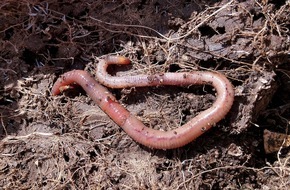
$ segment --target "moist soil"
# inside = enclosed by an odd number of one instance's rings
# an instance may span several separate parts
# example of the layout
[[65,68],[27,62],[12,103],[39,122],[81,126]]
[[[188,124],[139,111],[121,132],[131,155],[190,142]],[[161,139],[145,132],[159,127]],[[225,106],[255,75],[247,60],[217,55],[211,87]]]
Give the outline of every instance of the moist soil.
[[[262,0],[231,1],[145,0],[111,1],[53,1],[25,1],[5,0],[0,3],[0,161],[0,189],[290,189],[290,148],[282,148],[282,144],[272,153],[265,152],[264,144],[272,141],[264,141],[263,130],[289,135],[290,103],[290,43],[290,2],[285,0],[280,1]],[[221,72],[231,81],[235,89],[235,98],[233,106],[226,117],[203,135],[187,145],[173,150],[161,150],[151,149],[135,142],[101,110],[81,88],[76,87],[56,96],[51,95],[51,87],[61,74],[74,69],[86,70],[94,76],[98,61],[108,55],[122,55],[128,57],[133,63],[129,66],[111,66],[108,71],[113,75],[129,75],[202,70]],[[109,89],[124,106],[147,126],[159,130],[169,130],[181,126],[200,112],[210,107],[215,100],[215,91],[209,86],[193,86],[150,87],[119,89]]]

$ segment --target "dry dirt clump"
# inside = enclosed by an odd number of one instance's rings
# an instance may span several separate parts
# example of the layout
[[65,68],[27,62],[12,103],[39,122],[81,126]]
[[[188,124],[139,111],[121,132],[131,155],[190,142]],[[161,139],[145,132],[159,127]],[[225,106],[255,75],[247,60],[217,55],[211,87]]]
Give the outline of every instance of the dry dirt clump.
[[[38,1],[25,1],[5,0],[0,2],[0,183],[0,189],[254,189],[290,189],[290,154],[284,140],[276,153],[266,154],[264,150],[263,134],[265,130],[289,136],[290,104],[290,31],[290,0],[274,1],[266,0],[224,1],[131,0],[125,1]],[[108,68],[112,74],[125,75],[202,70],[215,70],[224,73],[235,87],[235,101],[230,113],[211,130],[185,147],[172,150],[152,150],[135,142],[102,112],[80,88],[74,88],[57,97],[52,97],[50,92],[53,84],[59,75],[72,69],[85,69],[93,75],[99,59],[109,54],[124,55],[132,60],[132,65],[124,68],[118,67]],[[182,125],[199,112],[210,107],[215,99],[215,92],[207,86],[190,87],[157,87],[122,89],[109,89],[121,103],[148,126],[156,129],[167,130]]]

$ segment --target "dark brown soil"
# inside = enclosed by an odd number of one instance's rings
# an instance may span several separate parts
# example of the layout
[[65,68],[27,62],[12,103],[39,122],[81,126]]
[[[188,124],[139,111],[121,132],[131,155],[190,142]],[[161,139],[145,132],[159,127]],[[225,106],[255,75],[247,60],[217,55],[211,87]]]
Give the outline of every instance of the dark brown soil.
[[[99,1],[53,1],[26,1],[4,0],[0,4],[0,177],[0,189],[290,189],[290,148],[285,148],[271,154],[266,154],[263,147],[263,131],[267,129],[274,132],[289,134],[290,106],[290,31],[290,1],[253,0],[237,1],[199,1],[178,0],[162,1],[157,0]],[[231,81],[235,88],[235,101],[230,113],[210,131],[186,146],[172,150],[156,150],[145,147],[135,142],[105,114],[94,103],[81,88],[76,88],[56,97],[51,96],[51,87],[60,74],[73,69],[85,69],[94,75],[98,59],[109,54],[119,54],[132,59],[133,66],[126,68],[112,67],[110,72],[131,75],[142,73],[173,72],[200,70],[214,70],[224,73]],[[215,99],[214,91],[208,87],[157,87],[122,89],[110,89],[121,103],[148,126],[157,129],[166,130],[180,126],[202,110],[209,108]]]

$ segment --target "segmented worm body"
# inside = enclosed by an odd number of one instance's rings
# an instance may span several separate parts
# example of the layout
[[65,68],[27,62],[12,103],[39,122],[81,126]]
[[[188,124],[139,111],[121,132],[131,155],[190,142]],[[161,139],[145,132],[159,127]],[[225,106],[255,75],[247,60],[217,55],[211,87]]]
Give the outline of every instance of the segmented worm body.
[[65,73],[57,80],[52,89],[52,94],[55,95],[59,94],[64,87],[74,83],[78,83],[106,114],[110,116],[113,121],[117,124],[132,138],[136,141],[148,147],[159,149],[171,149],[180,147],[185,145],[197,138],[219,121],[224,118],[232,106],[234,98],[234,91],[231,84],[224,75],[218,73],[201,71],[177,73],[168,73],[149,75],[142,75],[118,77],[109,75],[106,70],[109,64],[129,64],[130,60],[120,56],[108,56],[107,58],[99,62],[96,75],[100,83],[111,88],[122,88],[148,86],[175,85],[185,86],[186,85],[211,85],[217,90],[217,97],[211,108],[201,112],[181,127],[168,131],[155,130],[147,127],[139,120],[121,105],[107,89],[101,85],[85,71],[79,70],[75,70]]

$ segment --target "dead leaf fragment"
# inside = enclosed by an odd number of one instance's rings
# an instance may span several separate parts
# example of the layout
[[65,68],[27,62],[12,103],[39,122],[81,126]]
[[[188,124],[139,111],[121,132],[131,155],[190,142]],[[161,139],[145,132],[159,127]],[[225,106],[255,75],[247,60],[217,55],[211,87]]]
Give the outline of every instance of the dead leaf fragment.
[[285,134],[281,133],[272,132],[268,130],[264,130],[263,139],[264,137],[264,145],[265,153],[267,154],[275,152],[280,150],[281,146],[282,148],[289,147],[290,145],[290,135]]

